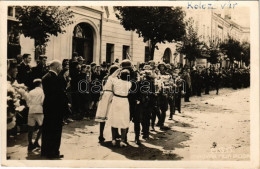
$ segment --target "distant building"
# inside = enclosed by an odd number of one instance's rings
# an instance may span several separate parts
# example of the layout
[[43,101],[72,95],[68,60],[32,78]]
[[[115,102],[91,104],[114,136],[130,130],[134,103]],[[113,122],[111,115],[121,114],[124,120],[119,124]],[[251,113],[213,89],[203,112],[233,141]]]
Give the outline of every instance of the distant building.
[[[239,25],[232,20],[232,15],[231,10],[225,9],[227,10],[201,10],[197,9],[199,10],[186,10],[186,14],[187,12],[186,18],[192,17],[194,20],[195,25],[194,26],[199,36],[201,41],[204,41],[208,46],[210,42],[211,41],[215,41],[213,42],[218,43],[222,42],[230,36],[235,39],[241,42],[247,41],[248,43],[250,40],[250,28],[248,27],[244,27]],[[225,60],[225,56],[224,55],[220,57],[222,57],[222,61],[224,66],[228,64],[228,61]],[[198,61],[205,64],[206,62],[199,58]],[[204,60],[206,60],[205,57]]]

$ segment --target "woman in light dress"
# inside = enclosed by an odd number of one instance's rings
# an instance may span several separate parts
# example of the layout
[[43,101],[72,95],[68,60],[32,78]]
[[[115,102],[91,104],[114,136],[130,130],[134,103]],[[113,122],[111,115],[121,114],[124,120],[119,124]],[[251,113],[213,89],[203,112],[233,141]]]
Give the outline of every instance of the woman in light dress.
[[98,104],[95,121],[100,122],[100,129],[99,142],[101,143],[105,141],[105,139],[103,135],[105,124],[106,121],[108,116],[109,111],[113,96],[112,87],[112,79],[116,77],[119,73],[119,66],[115,65],[114,65],[110,67],[108,74],[104,79],[103,82],[103,93],[101,97],[101,99]]
[[120,147],[124,147],[127,146],[126,141],[126,136],[128,127],[129,129],[130,121],[130,111],[128,98],[128,94],[131,87],[131,82],[127,81],[130,74],[129,70],[125,69],[120,72],[119,77],[115,78],[112,79],[112,84],[113,98],[109,112],[109,122],[112,128],[112,145],[115,146],[116,144],[117,129],[120,128],[121,130],[121,136]]

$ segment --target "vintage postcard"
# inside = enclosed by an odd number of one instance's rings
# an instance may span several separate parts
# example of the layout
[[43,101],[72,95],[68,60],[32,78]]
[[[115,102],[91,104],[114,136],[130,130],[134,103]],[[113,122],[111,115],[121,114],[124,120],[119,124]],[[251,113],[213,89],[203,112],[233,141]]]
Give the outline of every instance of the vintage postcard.
[[140,1],[25,1],[0,1],[1,27],[0,65],[1,89],[1,167],[55,167],[154,168],[259,168],[259,3],[255,1]]

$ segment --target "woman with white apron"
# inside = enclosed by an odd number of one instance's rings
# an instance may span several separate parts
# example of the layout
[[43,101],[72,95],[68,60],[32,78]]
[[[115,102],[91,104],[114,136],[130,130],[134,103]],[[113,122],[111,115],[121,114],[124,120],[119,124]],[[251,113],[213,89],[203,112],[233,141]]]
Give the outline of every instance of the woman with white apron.
[[112,86],[113,94],[114,94],[109,113],[109,122],[112,128],[112,145],[115,146],[116,144],[116,134],[117,128],[121,128],[121,136],[120,147],[124,147],[127,146],[126,141],[127,128],[129,128],[130,122],[130,113],[128,97],[129,91],[131,87],[131,82],[127,81],[130,74],[129,70],[124,69],[120,73],[119,78],[113,78],[112,81]]
[[115,65],[112,65],[109,70],[109,72],[107,76],[103,78],[103,94],[101,95],[101,99],[98,104],[95,121],[100,122],[100,129],[99,142],[101,143],[105,141],[105,139],[103,135],[105,125],[106,119],[107,121],[108,114],[112,100],[113,96],[112,87],[112,79],[116,77],[119,73],[119,66]]

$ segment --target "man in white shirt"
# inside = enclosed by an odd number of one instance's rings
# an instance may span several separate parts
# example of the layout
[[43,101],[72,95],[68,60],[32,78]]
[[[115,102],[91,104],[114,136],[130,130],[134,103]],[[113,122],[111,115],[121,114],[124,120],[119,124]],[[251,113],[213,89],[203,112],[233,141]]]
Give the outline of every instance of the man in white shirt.
[[[44,117],[43,113],[43,109],[44,93],[42,87],[42,83],[41,79],[35,79],[33,82],[35,88],[25,95],[26,101],[29,108],[28,121],[28,141],[29,143],[28,148],[28,152],[29,152],[36,148],[40,148],[38,141],[40,139],[42,131],[43,117]],[[36,139],[35,140],[33,144],[32,139],[34,128],[36,124],[36,121],[39,127],[39,128]]]

